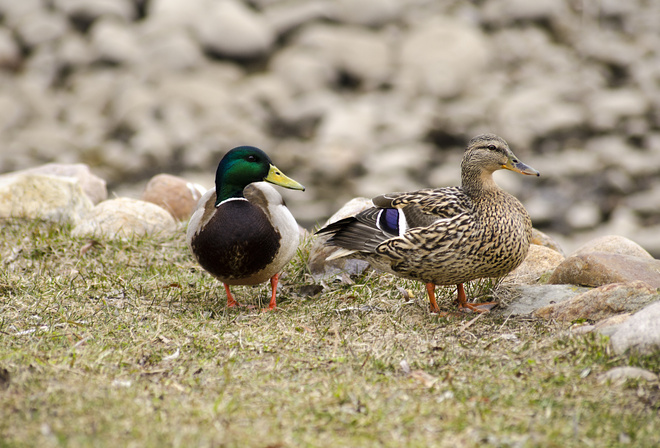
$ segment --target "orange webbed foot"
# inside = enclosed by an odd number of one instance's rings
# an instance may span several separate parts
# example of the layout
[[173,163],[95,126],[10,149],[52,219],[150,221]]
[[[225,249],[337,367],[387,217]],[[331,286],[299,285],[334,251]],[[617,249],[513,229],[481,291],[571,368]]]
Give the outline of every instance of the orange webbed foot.
[[458,284],[457,286],[459,310],[465,312],[469,312],[482,313],[489,312],[493,308],[499,304],[496,302],[487,302],[475,304],[469,303],[468,304],[463,284]]

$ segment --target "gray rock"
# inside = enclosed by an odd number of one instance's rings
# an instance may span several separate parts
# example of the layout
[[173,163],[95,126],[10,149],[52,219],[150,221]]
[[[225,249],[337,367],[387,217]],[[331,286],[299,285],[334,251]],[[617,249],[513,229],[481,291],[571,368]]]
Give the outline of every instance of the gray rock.
[[650,354],[660,351],[660,302],[655,302],[632,315],[628,320],[621,324],[615,333],[611,335],[610,341],[613,348],[616,353],[621,354],[631,351],[643,354]]
[[509,288],[505,288],[507,296],[512,296],[509,303],[502,307],[499,312],[509,315],[518,316],[526,316],[531,314],[536,310],[542,307],[565,301],[588,290],[587,288],[568,285],[521,285]]
[[601,286],[578,295],[560,303],[549,305],[539,309],[534,312],[535,317],[565,321],[573,321],[579,319],[588,319],[594,321],[598,321],[618,314],[634,312],[653,302],[660,300],[660,295],[656,289],[641,281],[636,281],[628,283],[618,283]]
[[620,325],[615,333],[610,337],[610,341],[615,352],[621,354],[631,351],[643,354],[651,354],[660,351],[660,302],[655,302],[632,315],[629,319]]
[[613,334],[619,329],[620,325],[627,321],[631,314],[629,313],[622,313],[602,320],[598,322],[594,325],[594,330],[598,332],[599,334],[610,337]]
[[100,237],[112,239],[117,238],[129,238],[142,235],[165,234],[171,234],[176,231],[177,226],[171,214],[161,207],[152,203],[128,198],[117,198],[102,202],[94,207],[85,218],[76,225],[72,231],[72,235],[80,237]]

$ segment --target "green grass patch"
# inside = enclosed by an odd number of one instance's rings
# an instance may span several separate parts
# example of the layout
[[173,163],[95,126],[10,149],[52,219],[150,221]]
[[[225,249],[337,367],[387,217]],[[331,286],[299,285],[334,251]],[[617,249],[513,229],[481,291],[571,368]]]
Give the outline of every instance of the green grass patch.
[[[617,386],[599,383],[597,375],[617,365],[637,365],[659,372],[658,357],[621,358],[610,352],[607,341],[595,335],[571,336],[564,325],[497,314],[438,317],[430,314],[423,285],[372,272],[354,279],[353,285],[328,283],[320,294],[305,294],[314,283],[305,266],[310,241],[306,241],[282,277],[277,312],[261,313],[269,298],[269,285],[233,288],[239,302],[251,306],[227,310],[223,286],[196,265],[186,249],[183,229],[175,238],[137,238],[126,241],[89,240],[71,237],[69,227],[36,222],[2,221],[0,251],[0,446],[102,446],[327,447],[350,446],[418,447],[437,446],[657,446],[660,442],[657,425],[660,402],[659,385],[640,382]],[[454,288],[438,288],[438,303],[446,311],[454,311]],[[493,283],[479,281],[467,286],[470,295],[490,295]],[[405,299],[400,288],[413,293]]]

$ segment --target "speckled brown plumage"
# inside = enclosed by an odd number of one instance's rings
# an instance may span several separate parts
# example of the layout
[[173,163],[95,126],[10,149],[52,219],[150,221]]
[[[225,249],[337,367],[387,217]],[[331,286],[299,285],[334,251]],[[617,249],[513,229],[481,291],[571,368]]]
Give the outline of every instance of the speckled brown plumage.
[[327,226],[318,232],[332,234],[327,244],[341,247],[354,255],[367,260],[376,268],[405,278],[423,281],[427,284],[432,308],[437,311],[432,294],[433,285],[459,285],[459,298],[461,302],[462,283],[479,278],[501,277],[519,266],[527,255],[532,233],[531,219],[522,204],[514,197],[497,186],[491,175],[496,169],[509,169],[524,174],[539,174],[518,160],[503,139],[491,134],[475,137],[468,145],[462,163],[462,187],[449,187],[383,195],[373,199],[375,207]]

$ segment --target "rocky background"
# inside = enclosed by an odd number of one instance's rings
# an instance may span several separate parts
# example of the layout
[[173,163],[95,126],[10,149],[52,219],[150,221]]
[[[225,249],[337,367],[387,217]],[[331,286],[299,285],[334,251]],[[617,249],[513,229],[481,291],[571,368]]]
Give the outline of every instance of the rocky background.
[[569,253],[573,246],[601,234],[626,235],[660,258],[660,2],[641,0],[487,0],[481,1],[367,0],[0,0],[0,174],[51,162],[88,164],[118,194],[139,197],[146,181],[159,172],[175,174],[211,187],[216,164],[226,151],[241,143],[264,148],[284,172],[309,187],[305,193],[283,191],[298,222],[309,228],[328,217],[348,199],[390,191],[459,184],[459,164],[465,142],[478,133],[494,132],[506,139],[519,157],[542,173],[542,178],[521,177],[509,172],[496,175],[500,184],[523,200],[538,228],[556,237]]

